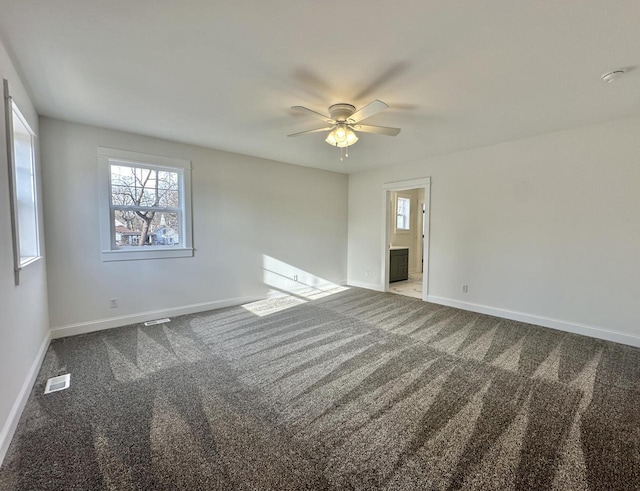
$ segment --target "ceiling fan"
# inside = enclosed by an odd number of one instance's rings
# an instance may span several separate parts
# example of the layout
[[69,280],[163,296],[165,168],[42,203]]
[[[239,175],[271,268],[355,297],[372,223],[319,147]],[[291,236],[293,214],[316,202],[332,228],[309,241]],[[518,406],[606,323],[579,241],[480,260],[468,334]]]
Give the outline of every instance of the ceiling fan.
[[293,106],[292,109],[314,116],[324,121],[328,125],[324,127],[296,133],[287,136],[292,137],[316,133],[329,132],[325,141],[333,146],[346,149],[346,157],[348,157],[348,147],[356,143],[358,139],[356,132],[372,133],[390,136],[396,136],[401,132],[400,128],[366,125],[359,123],[390,107],[380,100],[374,100],[356,112],[355,106],[345,103],[335,104],[329,107],[330,117],[302,106]]

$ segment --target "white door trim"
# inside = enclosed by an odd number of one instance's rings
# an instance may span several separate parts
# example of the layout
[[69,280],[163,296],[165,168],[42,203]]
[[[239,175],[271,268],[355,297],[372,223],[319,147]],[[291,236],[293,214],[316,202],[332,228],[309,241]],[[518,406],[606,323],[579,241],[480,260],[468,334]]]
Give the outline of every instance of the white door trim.
[[[419,199],[418,201],[417,216],[417,220],[416,220],[419,225],[419,233],[417,237],[417,248],[419,251],[426,235],[424,231],[425,227],[425,220],[426,212],[427,208],[425,203],[425,199]],[[424,257],[417,257],[415,268],[417,273],[418,272],[424,273],[424,268],[423,263]],[[424,213],[422,212],[424,207]],[[419,269],[422,271],[417,271]]]
[[386,292],[389,288],[388,278],[389,276],[389,253],[390,219],[391,203],[390,196],[392,192],[420,188],[424,188],[424,201],[426,209],[424,219],[424,233],[425,237],[423,254],[424,260],[423,285],[422,300],[426,302],[428,294],[429,270],[429,251],[430,221],[430,196],[431,178],[428,177],[413,179],[394,182],[384,183],[382,187],[382,208],[383,218],[382,222],[383,226],[382,234],[383,240],[381,254],[381,290]]

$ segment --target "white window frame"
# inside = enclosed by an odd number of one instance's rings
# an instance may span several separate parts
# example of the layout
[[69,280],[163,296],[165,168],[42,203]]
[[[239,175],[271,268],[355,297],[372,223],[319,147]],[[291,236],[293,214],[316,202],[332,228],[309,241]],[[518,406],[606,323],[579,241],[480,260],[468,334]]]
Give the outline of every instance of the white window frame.
[[[13,99],[10,94],[8,81],[4,78],[3,82],[5,105],[5,116],[7,144],[11,218],[14,260],[15,282],[18,286],[20,271],[25,267],[41,259],[41,234],[40,227],[38,181],[36,161],[36,140],[37,136]],[[31,203],[35,234],[33,248],[30,255],[23,254],[23,244],[21,244],[20,225],[20,208],[18,199],[18,173],[14,142],[15,136],[13,125],[14,115],[28,132],[30,139],[30,185],[33,199]]]
[[[411,198],[409,195],[398,193],[396,193],[394,207],[394,230],[396,234],[407,234],[411,232]],[[402,228],[398,227],[398,211],[399,207],[398,204],[400,199],[407,200],[409,203],[409,213],[407,217],[407,228]]]
[[[99,199],[101,250],[101,259],[105,262],[112,261],[157,259],[193,256],[192,231],[191,180],[191,161],[98,146],[99,186],[100,186]],[[115,242],[115,224],[111,209],[120,207],[111,205],[111,163],[176,172],[180,175],[180,199],[181,203],[180,236],[181,244],[174,246],[118,246]]]

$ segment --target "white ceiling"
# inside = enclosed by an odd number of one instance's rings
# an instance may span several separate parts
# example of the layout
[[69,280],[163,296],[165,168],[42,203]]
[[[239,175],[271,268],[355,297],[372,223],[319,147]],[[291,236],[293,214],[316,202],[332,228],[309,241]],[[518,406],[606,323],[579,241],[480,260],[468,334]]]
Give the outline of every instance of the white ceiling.
[[[607,120],[640,112],[640,70],[632,70],[613,84],[603,84],[600,74],[618,68],[640,65],[640,5],[637,0],[524,1],[512,0],[375,1],[293,0],[175,1],[161,0],[1,0],[0,35],[25,78],[39,114],[297,164],[344,172],[354,172]],[[392,108],[365,121],[370,124],[402,127],[398,138],[363,134],[346,161],[340,163],[338,150],[327,145],[320,134],[290,139],[287,134],[323,126],[320,121],[291,110],[291,105],[304,105],[324,113],[332,103],[348,102],[360,107],[374,99],[384,100]]]

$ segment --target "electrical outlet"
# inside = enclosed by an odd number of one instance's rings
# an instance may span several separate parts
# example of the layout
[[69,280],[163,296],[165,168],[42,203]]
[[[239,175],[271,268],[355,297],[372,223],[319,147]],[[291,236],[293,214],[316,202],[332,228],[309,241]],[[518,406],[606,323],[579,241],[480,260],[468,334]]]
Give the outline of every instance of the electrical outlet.
[[296,283],[298,280],[298,275],[294,275],[293,278],[293,279]]
[[109,306],[110,304],[110,308],[118,308],[118,302],[117,298],[111,298],[110,301]]
[[461,289],[463,293],[468,293],[468,286],[467,284],[463,284]]

